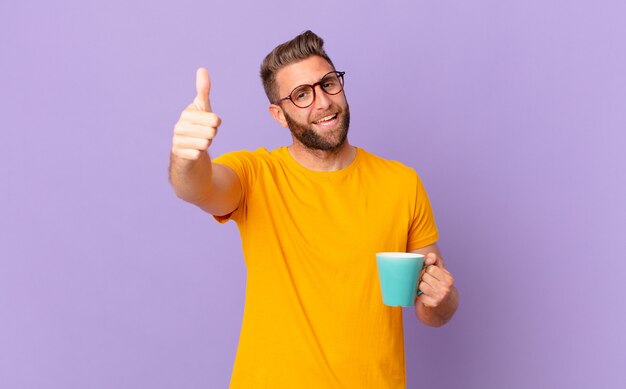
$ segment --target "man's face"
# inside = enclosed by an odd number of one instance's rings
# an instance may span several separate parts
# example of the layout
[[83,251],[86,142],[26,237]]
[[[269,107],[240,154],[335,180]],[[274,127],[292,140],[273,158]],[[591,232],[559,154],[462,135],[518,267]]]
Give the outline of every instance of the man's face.
[[[309,149],[327,151],[334,151],[339,150],[346,140],[348,131],[350,117],[349,108],[343,91],[336,95],[327,95],[319,86],[315,86],[315,99],[311,106],[304,108],[297,107],[290,101],[286,100],[281,103],[285,121],[295,139]],[[317,82],[328,73],[334,70],[330,64],[321,57],[314,56],[304,60],[290,65],[280,70],[277,74],[276,80],[279,87],[279,95],[283,97],[289,95],[294,88],[304,84],[312,85]]]

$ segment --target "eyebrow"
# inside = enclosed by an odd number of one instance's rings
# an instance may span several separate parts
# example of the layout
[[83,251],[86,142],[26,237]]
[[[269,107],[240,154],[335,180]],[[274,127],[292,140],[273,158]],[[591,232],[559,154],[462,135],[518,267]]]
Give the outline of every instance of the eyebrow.
[[329,73],[336,72],[336,70],[334,69],[332,69],[323,74],[322,76],[315,81],[311,83],[302,83],[298,84],[290,89],[287,93],[291,93],[291,92],[299,87],[304,86],[310,86],[321,81],[324,77],[328,75]]

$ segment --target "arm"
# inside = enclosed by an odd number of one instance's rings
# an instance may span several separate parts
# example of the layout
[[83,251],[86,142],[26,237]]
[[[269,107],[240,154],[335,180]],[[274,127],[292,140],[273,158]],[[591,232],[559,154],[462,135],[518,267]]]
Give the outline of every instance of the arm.
[[225,166],[212,163],[208,153],[208,149],[217,132],[221,119],[211,111],[209,96],[210,88],[210,82],[207,70],[202,68],[198,70],[196,83],[197,95],[192,103],[182,113],[174,129],[173,144],[170,157],[169,178],[176,194],[180,198],[196,205],[208,212],[215,215],[224,215],[234,211],[239,203],[242,194],[238,177],[233,170]]
[[447,270],[444,264],[437,244],[433,244],[410,252],[426,255],[425,256],[425,269],[419,283],[418,288],[424,293],[417,297],[415,305],[417,318],[423,323],[429,326],[436,327],[442,326],[448,322],[454,314],[458,306],[458,292],[454,285],[454,278]]

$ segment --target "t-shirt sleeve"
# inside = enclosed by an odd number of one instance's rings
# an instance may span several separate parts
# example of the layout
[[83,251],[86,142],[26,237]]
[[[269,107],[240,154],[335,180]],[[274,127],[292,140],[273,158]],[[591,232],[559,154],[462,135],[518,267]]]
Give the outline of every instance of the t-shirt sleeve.
[[418,175],[415,174],[416,182],[415,203],[412,221],[409,230],[409,234],[407,242],[407,251],[411,251],[436,243],[438,239],[438,232],[430,202],[426,191]]
[[237,151],[224,154],[212,160],[213,163],[220,164],[232,169],[238,176],[242,191],[242,195],[239,203],[236,209],[232,212],[226,215],[212,215],[219,223],[225,223],[231,219],[237,222],[244,219],[246,214],[247,198],[255,180],[258,164],[258,162],[254,152],[246,151]]

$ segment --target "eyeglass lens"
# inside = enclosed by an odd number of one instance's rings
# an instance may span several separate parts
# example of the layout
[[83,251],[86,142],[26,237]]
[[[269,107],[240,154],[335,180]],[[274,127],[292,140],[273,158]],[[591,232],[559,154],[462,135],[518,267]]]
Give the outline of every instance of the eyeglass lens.
[[[315,96],[314,86],[308,85],[303,85],[293,90],[290,96],[293,103],[297,106],[303,108],[307,107],[313,103]],[[332,72],[324,77],[318,84],[324,92],[330,95],[334,95],[340,93],[343,87],[341,78],[336,72]]]

